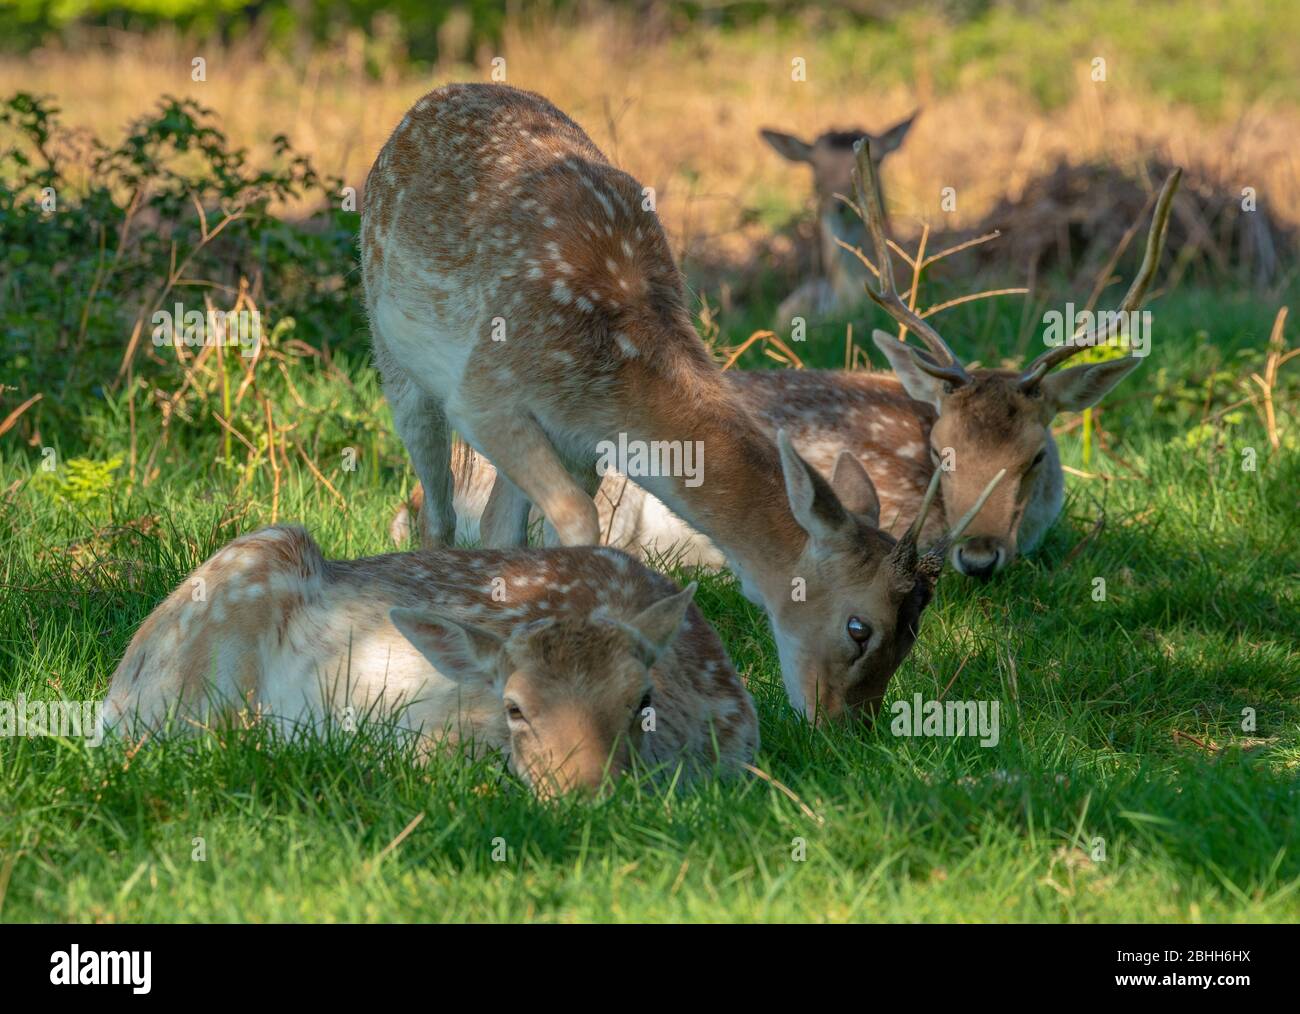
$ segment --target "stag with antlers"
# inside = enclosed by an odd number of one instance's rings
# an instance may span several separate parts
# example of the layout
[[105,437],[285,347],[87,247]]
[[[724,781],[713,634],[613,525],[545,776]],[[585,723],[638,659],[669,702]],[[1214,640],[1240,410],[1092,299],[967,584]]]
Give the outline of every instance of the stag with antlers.
[[[1156,200],[1142,264],[1117,312],[1097,315],[1103,324],[1044,352],[1021,371],[965,367],[930,322],[899,296],[895,283],[869,139],[857,145],[856,198],[874,245],[877,288],[867,284],[868,296],[903,327],[897,339],[878,331],[874,337],[910,396],[934,412],[928,443],[935,462],[944,464],[941,488],[945,510],[953,513],[974,501],[993,471],[1006,470],[1012,479],[1002,485],[972,528],[969,540],[952,548],[953,565],[964,574],[986,579],[1023,551],[1033,548],[1062,509],[1064,483],[1058,452],[1050,427],[1057,413],[1091,408],[1143,361],[1137,354],[1050,372],[1083,350],[1110,342],[1141,305],[1159,264],[1172,203],[1182,172],[1177,169],[1167,178]],[[909,330],[926,346],[924,351],[903,343]]]

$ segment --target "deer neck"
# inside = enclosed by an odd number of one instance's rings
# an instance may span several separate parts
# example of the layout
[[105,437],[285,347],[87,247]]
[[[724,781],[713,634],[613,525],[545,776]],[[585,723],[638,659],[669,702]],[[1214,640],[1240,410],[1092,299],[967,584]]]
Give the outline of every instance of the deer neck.
[[691,444],[698,468],[696,475],[660,474],[631,476],[696,530],[709,537],[722,551],[751,599],[764,598],[781,576],[790,572],[806,547],[807,537],[789,508],[779,453],[774,442],[702,349],[698,357],[691,355],[640,369],[654,369],[657,376],[636,378],[637,388],[645,393],[632,417],[627,436],[643,445],[658,442]]
[[863,285],[867,278],[866,269],[854,255],[840,246],[838,240],[858,249],[864,249],[868,240],[865,233],[854,235],[842,235],[836,232],[837,224],[834,220],[823,216],[819,223],[820,245],[820,258],[824,275],[831,288],[838,306],[850,305],[864,297]]
[[1064,500],[1064,478],[1057,445],[1049,429],[1045,447],[1045,458],[1030,492],[1017,532],[1017,552],[1026,553],[1036,548],[1061,511]]

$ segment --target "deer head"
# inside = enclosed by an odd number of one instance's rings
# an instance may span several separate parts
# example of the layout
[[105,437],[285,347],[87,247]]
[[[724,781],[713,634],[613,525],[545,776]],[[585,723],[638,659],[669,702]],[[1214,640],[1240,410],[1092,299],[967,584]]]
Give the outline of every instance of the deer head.
[[837,240],[852,248],[864,246],[866,238],[862,221],[851,206],[837,196],[852,194],[855,161],[854,144],[865,137],[870,143],[870,150],[877,166],[887,155],[900,147],[918,114],[918,110],[878,135],[857,129],[828,131],[809,143],[792,135],[768,129],[760,130],[761,137],[780,155],[791,162],[807,164],[812,167],[818,226],[821,267],[834,287],[842,280],[847,284],[851,280],[852,290],[844,295],[860,298],[860,266],[856,260],[838,245]]
[[777,439],[789,500],[795,519],[808,534],[808,542],[795,568],[796,588],[767,594],[788,697],[813,722],[850,715],[872,720],[890,679],[910,650],[919,632],[920,617],[931,598],[949,547],[959,540],[998,486],[1002,472],[993,477],[966,513],[924,554],[916,544],[939,486],[940,471],[936,469],[918,515],[902,538],[896,539],[879,527],[879,499],[869,476],[858,459],[846,449],[838,456],[830,484],[798,455],[783,429]]
[[525,624],[506,638],[430,609],[394,608],[389,615],[395,626],[441,673],[464,684],[489,684],[500,698],[510,740],[509,765],[542,798],[574,790],[591,791],[625,771],[640,742],[644,711],[654,703],[650,670],[674,639],[697,589],[693,582],[684,590],[655,602],[630,620],[622,621],[595,613],[586,618],[548,618]]
[[930,323],[902,300],[895,286],[873,162],[866,141],[858,147],[856,193],[875,248],[878,290],[867,283],[868,296],[925,344],[925,351],[906,345],[898,337],[877,331],[872,336],[911,397],[931,406],[938,416],[931,431],[931,454],[942,475],[943,505],[948,518],[967,509],[979,496],[990,474],[1004,471],[1009,477],[972,525],[966,542],[951,546],[953,567],[969,576],[985,579],[1037,544],[1059,512],[1063,497],[1063,475],[1050,426],[1057,413],[1091,408],[1143,361],[1135,355],[1048,372],[1085,348],[1109,342],[1141,305],[1160,259],[1172,201],[1182,171],[1173,171],[1157,197],[1142,265],[1117,312],[1097,315],[1105,326],[1086,337],[1081,329],[1068,341],[1043,353],[1022,371],[983,368],[967,370]]

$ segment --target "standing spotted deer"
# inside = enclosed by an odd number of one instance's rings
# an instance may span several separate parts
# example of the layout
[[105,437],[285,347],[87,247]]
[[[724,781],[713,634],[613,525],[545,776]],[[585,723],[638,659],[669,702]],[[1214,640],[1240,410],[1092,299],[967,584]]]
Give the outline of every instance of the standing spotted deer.
[[[891,272],[885,309],[923,338],[929,352],[922,352],[877,329],[872,339],[893,368],[891,372],[793,370],[729,371],[724,375],[733,392],[770,436],[784,430],[801,457],[829,479],[841,454],[847,451],[861,462],[876,489],[885,530],[893,531],[916,514],[934,464],[948,459],[955,467],[943,472],[940,507],[920,535],[921,547],[931,547],[980,494],[990,475],[1004,469],[1012,478],[970,526],[970,538],[951,547],[951,563],[962,574],[985,580],[1037,545],[1062,509],[1065,480],[1050,423],[1059,412],[1082,410],[1095,404],[1142,361],[1133,355],[1053,373],[1047,372],[1087,346],[1077,342],[1048,350],[1023,371],[963,367],[933,327],[906,308],[894,292]],[[653,497],[619,475],[606,476],[598,497],[602,537],[608,544],[688,563],[722,566],[723,554]],[[1176,172],[1165,184],[1156,202],[1142,265],[1117,313],[1132,313],[1140,307],[1159,263],[1172,200],[1180,178]],[[490,465],[470,453],[456,473],[462,538],[472,539],[495,475]],[[395,541],[405,538],[408,513],[404,507],[391,528]],[[1112,333],[1109,326],[1095,341],[1103,342]]]
[[592,789],[627,767],[634,752],[649,765],[732,772],[751,761],[759,740],[755,709],[715,633],[691,602],[695,586],[683,590],[616,550],[605,548],[497,552],[439,549],[329,562],[300,527],[271,527],[236,539],[197,569],[139,628],[112,680],[105,704],[106,722],[130,735],[206,726],[235,711],[272,723],[288,732],[365,718],[415,738],[422,753],[445,741],[506,752],[511,768],[541,796],[573,788]]
[[817,226],[817,275],[805,281],[778,306],[777,319],[781,328],[787,327],[794,316],[820,318],[841,316],[862,302],[868,272],[850,250],[866,248],[866,236],[862,219],[843,198],[853,193],[855,164],[854,144],[866,137],[878,169],[880,161],[901,146],[920,110],[877,135],[859,129],[827,131],[810,143],[792,135],[769,129],[760,130],[760,135],[777,153],[790,162],[807,165],[812,169]]
[[649,492],[719,547],[750,597],[764,606],[773,625],[787,695],[809,719],[875,710],[893,673],[911,648],[944,553],[919,554],[913,529],[898,541],[879,528],[879,504],[871,480],[854,455],[840,454],[830,482],[801,458],[784,432],[772,439],[731,388],[695,332],[686,308],[683,282],[656,214],[646,208],[642,185],[609,163],[576,123],[540,96],[497,84],[444,86],[416,103],[380,152],[367,181],[361,240],[363,274],[376,359],[396,423],[426,494],[421,523],[426,540],[444,543],[453,538],[452,427],[500,473],[482,520],[483,542],[491,547],[523,544],[530,502],[535,503],[564,545],[592,545],[600,541],[596,467],[603,442],[692,446],[705,451],[702,483],[674,473],[636,477]]

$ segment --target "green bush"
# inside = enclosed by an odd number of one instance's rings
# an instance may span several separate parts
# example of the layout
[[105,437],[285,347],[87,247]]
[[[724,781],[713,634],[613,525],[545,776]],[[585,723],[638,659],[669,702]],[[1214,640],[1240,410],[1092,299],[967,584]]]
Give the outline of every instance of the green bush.
[[[60,126],[57,108],[48,101],[22,92],[0,102],[0,133],[9,135],[0,151],[0,344],[0,375],[19,385],[19,398],[42,392],[41,416],[47,430],[82,429],[89,407],[113,394],[127,363],[146,378],[181,372],[175,363],[139,354],[150,341],[150,309],[182,300],[202,307],[205,296],[224,306],[240,290],[256,290],[260,314],[271,322],[284,321],[325,351],[354,341],[352,280],[357,214],[341,210],[340,181],[326,181],[281,137],[276,139],[276,166],[255,169],[242,149],[232,148],[210,112],[189,99],[163,98],[154,113],[138,120],[114,148]],[[320,209],[304,221],[287,221],[269,213],[272,202],[303,201]],[[133,355],[126,355],[134,328],[140,330]]]

